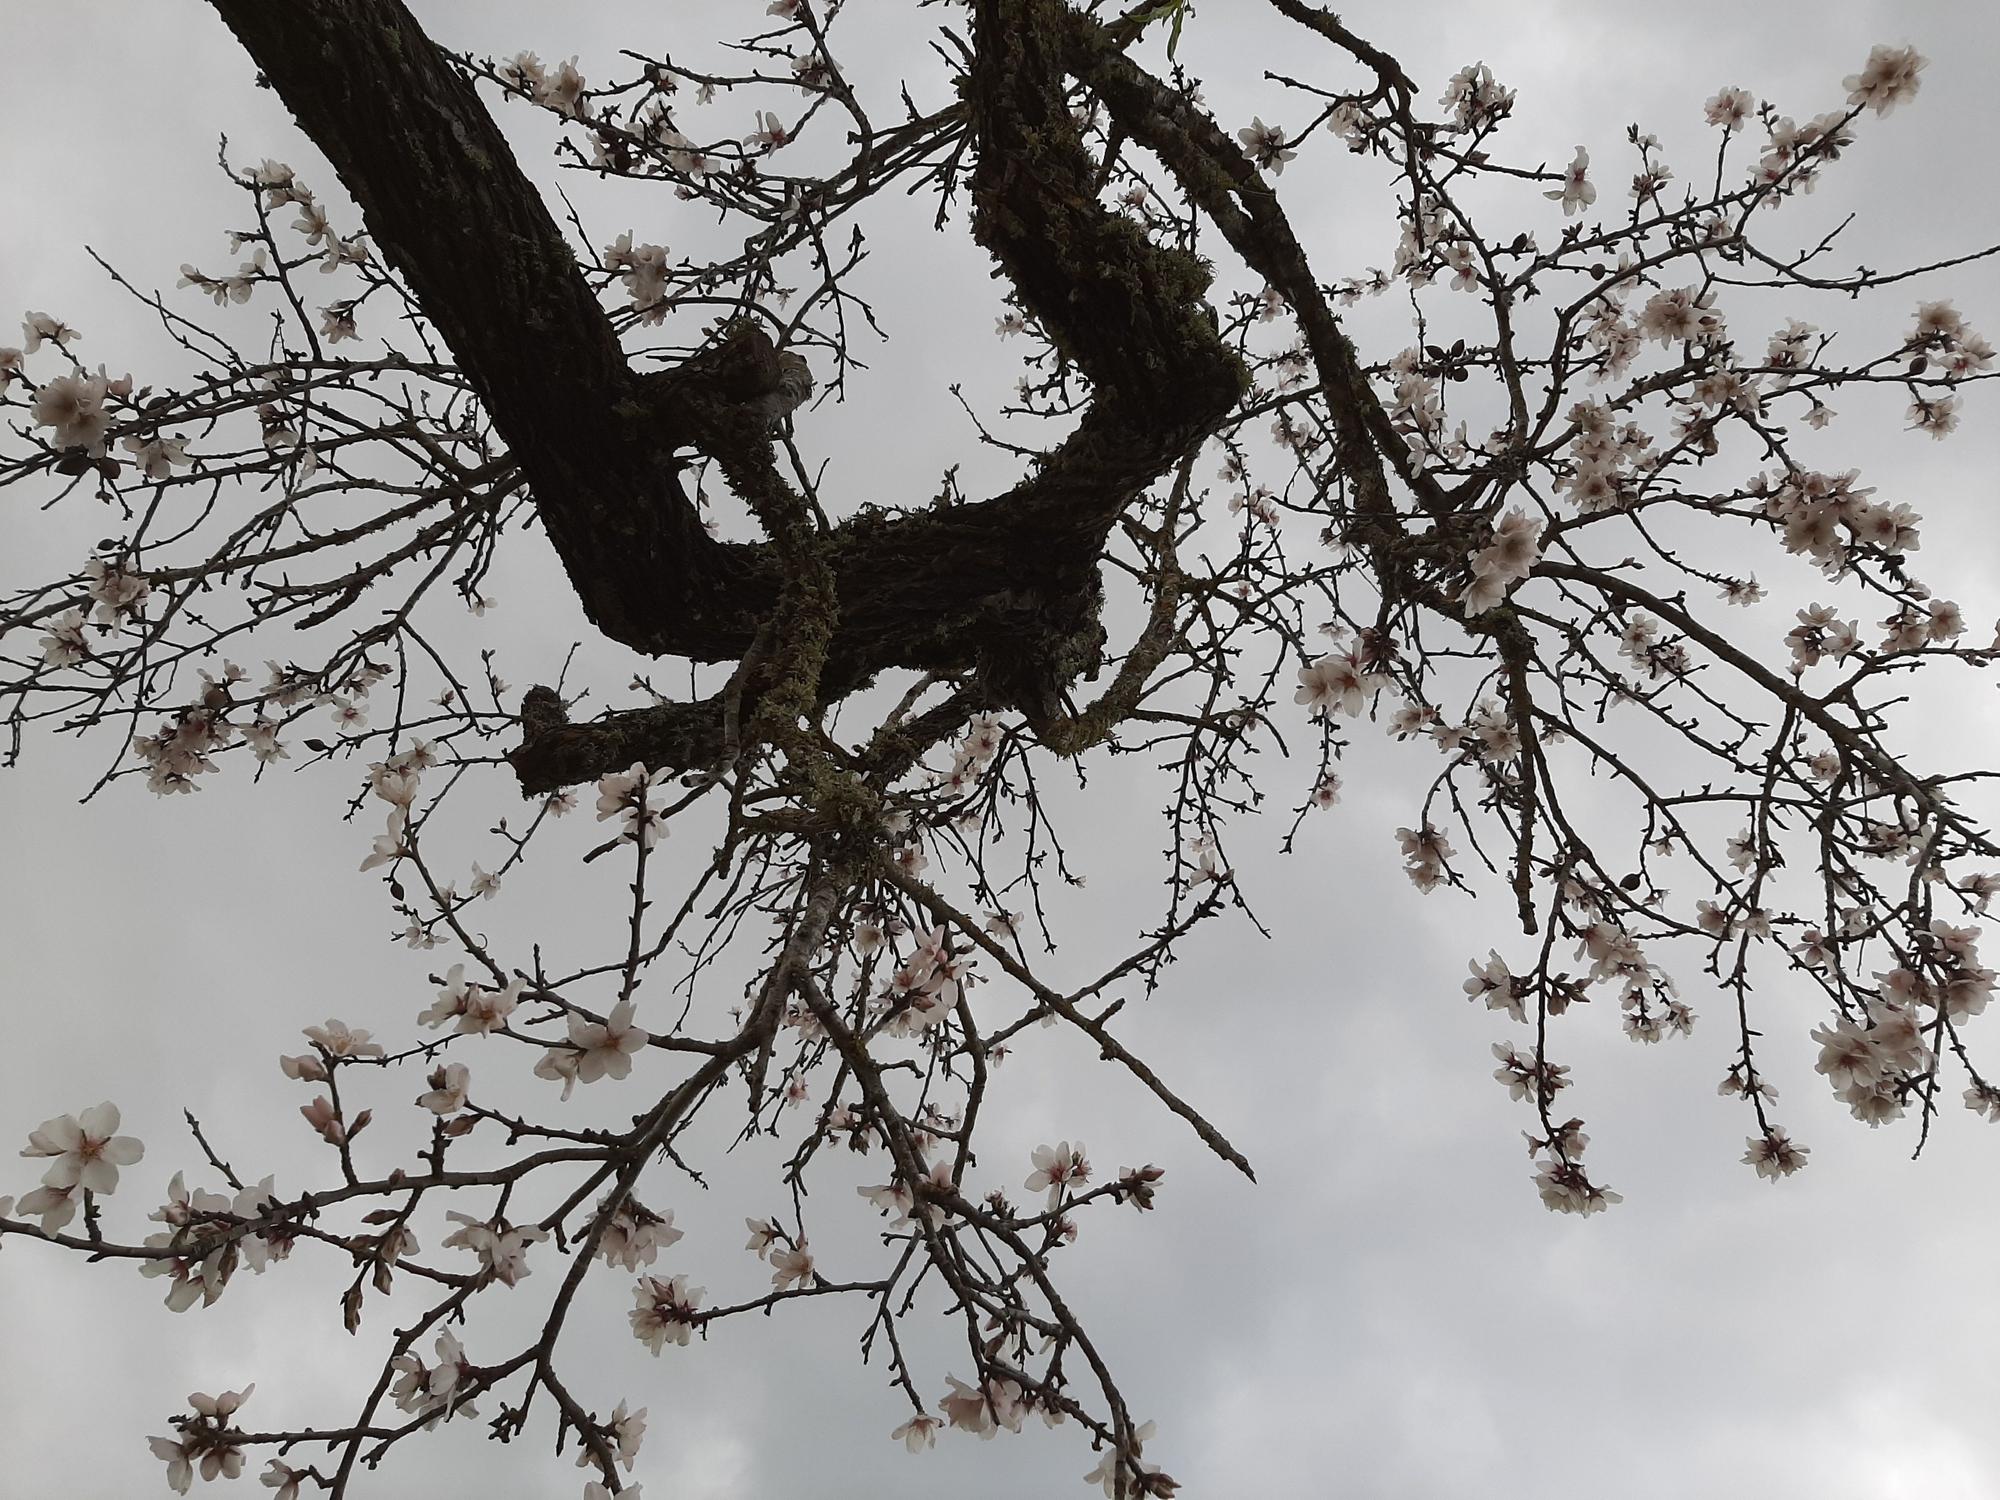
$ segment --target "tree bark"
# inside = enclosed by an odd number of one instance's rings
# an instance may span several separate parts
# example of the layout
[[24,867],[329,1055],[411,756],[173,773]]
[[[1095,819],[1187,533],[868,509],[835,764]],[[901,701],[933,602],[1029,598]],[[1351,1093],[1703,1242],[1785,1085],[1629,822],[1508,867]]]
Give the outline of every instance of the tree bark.
[[[588,618],[608,637],[650,654],[740,660],[777,604],[782,570],[769,544],[721,544],[707,535],[680,482],[677,452],[691,445],[722,459],[725,474],[769,471],[770,438],[751,408],[777,375],[768,340],[745,333],[665,374],[637,376],[557,225],[466,77],[425,35],[400,0],[211,0],[362,208],[373,239],[452,351],[509,449]],[[819,689],[835,700],[892,666],[976,677],[989,702],[1042,719],[1058,713],[1063,687],[1101,660],[1099,556],[1118,515],[1208,436],[1238,401],[1247,381],[1204,300],[1209,270],[1098,203],[1095,163],[1068,111],[1063,60],[1068,7],[1059,0],[979,0],[974,17],[975,60],[964,85],[974,149],[973,232],[1066,357],[1091,381],[1092,399],[1076,428],[1027,480],[986,501],[901,514],[870,506],[816,539],[834,580],[839,610]],[[708,763],[721,746],[720,699],[532,730],[513,760],[526,793],[588,779],[638,760],[675,770]]]

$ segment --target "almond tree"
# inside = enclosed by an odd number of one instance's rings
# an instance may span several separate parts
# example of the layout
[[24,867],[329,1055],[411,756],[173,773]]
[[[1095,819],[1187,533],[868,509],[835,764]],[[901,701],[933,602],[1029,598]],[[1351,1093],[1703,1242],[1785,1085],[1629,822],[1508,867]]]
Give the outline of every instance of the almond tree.
[[[185,1310],[297,1251],[351,1258],[347,1331],[395,1287],[424,1294],[353,1409],[305,1430],[245,1426],[242,1392],[197,1396],[152,1442],[178,1491],[260,1460],[279,1494],[348,1493],[394,1444],[485,1403],[491,1435],[574,1443],[592,1495],[628,1492],[647,1415],[582,1388],[560,1341],[585,1276],[632,1276],[631,1332],[664,1360],[740,1316],[835,1293],[865,1306],[860,1349],[901,1393],[899,1441],[1073,1420],[1089,1435],[1107,1495],[1171,1495],[1177,1484],[1055,1274],[1087,1207],[1151,1208],[1162,1171],[1098,1163],[1067,1139],[1011,1163],[979,1159],[976,1129],[996,1068],[1023,1027],[1059,1027],[1134,1078],[1213,1153],[1249,1174],[1249,1160],[1143,1056],[1125,1002],[1154,988],[1189,931],[1217,916],[1252,924],[1226,846],[1337,804],[1352,735],[1388,732],[1439,767],[1400,836],[1414,886],[1494,889],[1519,915],[1518,949],[1474,959],[1466,994],[1516,1024],[1494,1075],[1534,1112],[1535,1185],[1551,1210],[1591,1215],[1619,1198],[1587,1166],[1551,1024],[1584,999],[1614,998],[1637,1041],[1687,1033],[1707,995],[1740,1042],[1723,1087],[1751,1111],[1745,1163],[1777,1180],[1808,1159],[1775,1116],[1753,1015],[1758,981],[1785,975],[1824,994],[1817,1067],[1860,1120],[1928,1133],[1948,1094],[2000,1121],[1965,1034],[1994,987],[1976,949],[1997,851],[1975,808],[1989,771],[1912,762],[1891,746],[1904,674],[1987,668],[2000,650],[1912,571],[1920,518],[1826,454],[1843,387],[1900,390],[1913,427],[1945,438],[1993,352],[1950,303],[1921,300],[1906,336],[1857,355],[1802,318],[1951,265],[1839,272],[1835,237],[1796,243],[1783,210],[1833,169],[1857,132],[1917,94],[1922,57],[1882,46],[1804,123],[1731,86],[1706,101],[1714,161],[1681,179],[1635,129],[1611,190],[1581,145],[1567,164],[1511,160],[1501,139],[1515,96],[1478,63],[1424,85],[1325,10],[1278,0],[1312,75],[1272,77],[1267,121],[1217,122],[1192,75],[1203,27],[1183,0],[1129,9],[1013,0],[938,11],[934,99],[861,87],[868,39],[835,0],[783,0],[717,63],[624,53],[612,74],[441,50],[397,0],[212,4],[341,181],[308,184],[279,160],[221,162],[244,196],[233,271],[183,265],[177,296],[113,275],[179,343],[187,367],[142,384],[81,363],[68,322],[36,311],[0,359],[1,482],[38,504],[103,507],[108,536],[80,568],[0,597],[0,689],[15,757],[45,730],[103,748],[108,782],[197,795],[207,776],[326,764],[348,806],[383,817],[368,856],[409,946],[453,959],[409,1033],[386,1041],[328,1019],[284,1065],[328,1154],[320,1184],[283,1194],[205,1138],[146,1235],[106,1202],[141,1151],[109,1104],[43,1123],[24,1154],[54,1163],[0,1214],[0,1233],[140,1268]],[[991,257],[1025,375],[1005,412],[967,416],[1019,477],[991,494],[825,494],[797,416],[838,411],[878,317],[852,285],[883,207],[917,193]],[[1172,839],[1159,924],[1094,975],[1057,959],[1069,826],[1043,790],[1054,771],[1127,757],[1156,771]],[[693,686],[599,708],[561,679],[516,693],[437,623],[484,596],[494,557],[539,528],[595,631]],[[747,1226],[773,1289],[731,1304],[690,1283],[671,1209],[693,1120],[740,1107],[739,1135],[785,1142],[781,1214]],[[579,875],[630,908],[621,950],[557,971],[529,933],[486,936],[471,915],[584,798],[605,826]],[[574,172],[655,184],[669,223],[722,225],[719,256],[587,231],[518,169],[488,101],[540,109]],[[1280,191],[1288,162],[1344,151],[1376,167],[1400,242],[1387,269],[1316,265]],[[1753,628],[1754,562],[1819,573],[1788,634]],[[459,892],[439,810],[483,797],[498,849]],[[1416,335],[1402,350],[1357,348],[1342,312],[1384,294],[1410,302]],[[373,1152],[368,1101],[411,1098],[429,1145],[399,1163]],[[503,1348],[473,1316],[491,1289],[543,1300],[538,1336]],[[821,1266],[814,1224],[880,1214],[873,1262]],[[963,1331],[963,1364],[934,1371],[905,1352],[904,1321],[942,1315]],[[568,1110],[612,1079],[646,1100],[627,1126],[580,1126]],[[548,1085],[532,1119],[481,1096],[510,1057]],[[874,1165],[861,1197],[805,1196],[855,1152]],[[662,842],[689,826],[714,841],[678,884]],[[268,314],[269,343],[245,349],[233,306]],[[1583,786],[1616,789],[1619,815],[1579,814]]]

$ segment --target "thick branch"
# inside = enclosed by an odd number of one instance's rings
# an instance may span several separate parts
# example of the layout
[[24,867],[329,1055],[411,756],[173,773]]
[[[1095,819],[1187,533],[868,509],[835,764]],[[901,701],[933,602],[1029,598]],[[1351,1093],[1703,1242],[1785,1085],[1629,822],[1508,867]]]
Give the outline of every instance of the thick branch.
[[369,231],[457,358],[526,476],[545,526],[593,623],[614,639],[644,650],[718,658],[732,653],[754,628],[756,558],[709,539],[679,483],[670,452],[688,433],[659,431],[681,409],[632,375],[614,331],[536,188],[520,169],[486,106],[398,0],[317,0],[311,5],[272,5],[259,0],[212,0],[217,9],[363,209]]
[[[644,651],[721,661],[741,657],[779,597],[781,567],[771,547],[714,543],[681,488],[673,452],[695,438],[742,474],[756,468],[765,435],[742,404],[768,371],[760,336],[746,335],[664,377],[635,377],[561,233],[475,93],[397,0],[327,0],[309,7],[212,0],[366,212],[371,233],[460,361],[514,455],[587,614],[606,635]],[[1068,111],[1058,40],[1065,7],[1051,0],[981,0],[967,91],[976,150],[974,233],[1094,390],[1077,429],[1031,479],[984,503],[899,517],[867,511],[823,539],[840,613],[821,676],[822,697],[837,700],[889,665],[977,674],[991,700],[1045,721],[1059,712],[1061,688],[1099,659],[1097,562],[1110,527],[1141,492],[1205,439],[1238,400],[1246,379],[1204,303],[1208,269],[1097,203],[1094,164]],[[540,789],[642,759],[653,765],[705,764],[719,744],[719,713],[712,705],[643,710],[589,726],[557,726],[515,756],[525,785]]]

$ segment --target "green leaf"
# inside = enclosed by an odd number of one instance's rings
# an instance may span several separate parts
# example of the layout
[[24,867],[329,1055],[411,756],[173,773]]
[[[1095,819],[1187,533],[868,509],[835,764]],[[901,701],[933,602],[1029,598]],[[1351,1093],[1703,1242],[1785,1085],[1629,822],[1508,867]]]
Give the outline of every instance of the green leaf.
[[1161,0],[1160,4],[1145,12],[1138,18],[1142,27],[1160,19],[1170,19],[1171,25],[1167,53],[1170,60],[1175,57],[1185,19],[1192,9],[1191,0]]

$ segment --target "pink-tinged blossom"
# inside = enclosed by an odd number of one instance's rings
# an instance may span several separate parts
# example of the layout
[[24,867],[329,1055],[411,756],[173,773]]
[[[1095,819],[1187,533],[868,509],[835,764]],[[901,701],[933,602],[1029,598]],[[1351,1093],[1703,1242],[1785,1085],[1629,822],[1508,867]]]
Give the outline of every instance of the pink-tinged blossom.
[[240,1390],[224,1390],[220,1396],[206,1396],[197,1390],[188,1396],[188,1406],[193,1406],[195,1416],[204,1416],[217,1424],[228,1421],[257,1388],[253,1382]]
[[1454,290],[1465,291],[1476,290],[1478,283],[1478,269],[1473,248],[1463,241],[1453,243],[1444,251],[1446,268],[1454,272],[1451,285]]
[[31,418],[37,425],[52,428],[56,445],[62,448],[100,452],[109,429],[110,417],[103,407],[108,385],[104,380],[74,375],[62,375],[50,380],[37,391],[30,407]]
[[567,117],[579,119],[588,117],[588,107],[581,97],[585,87],[585,80],[576,67],[575,57],[558,66],[553,75],[545,78],[537,93],[537,102]]
[[1502,1065],[1494,1070],[1493,1077],[1509,1089],[1510,1097],[1516,1101],[1547,1099],[1568,1085],[1568,1066],[1536,1062],[1532,1057],[1520,1053],[1510,1043],[1495,1043],[1490,1050]]
[[[1870,1003],[1867,1010],[1873,1023],[1867,1035],[1878,1056],[1884,1059],[1888,1071],[1920,1072],[1929,1066],[1933,1057],[1925,1037],[1923,1019],[1913,1005],[1902,1005],[1887,999]],[[1895,996],[1895,986],[1886,982],[1883,988],[1884,996]],[[1880,979],[1889,980],[1891,975],[1878,975]]]
[[656,1214],[629,1196],[609,1218],[598,1240],[597,1253],[609,1264],[636,1272],[643,1265],[652,1265],[660,1249],[668,1248],[685,1236],[683,1232],[673,1227],[673,1213]]
[[400,860],[410,853],[404,841],[408,818],[407,808],[395,806],[389,815],[386,832],[373,840],[371,851],[358,868],[363,872]]
[[1398,828],[1396,834],[1405,863],[1405,873],[1420,890],[1428,891],[1443,881],[1448,874],[1448,863],[1455,853],[1445,833],[1427,822],[1420,829]]
[[1230,871],[1222,864],[1214,832],[1203,832],[1190,846],[1189,852],[1197,866],[1189,884],[1196,887],[1210,883],[1222,883],[1230,877]]
[[907,1204],[904,1218],[892,1222],[891,1228],[903,1227],[913,1222],[914,1217],[921,1217],[933,1228],[941,1227],[948,1215],[947,1205],[943,1200],[956,1191],[951,1162],[947,1159],[941,1159],[928,1167],[917,1183],[922,1196],[899,1184],[891,1189],[859,1189],[861,1193],[879,1204],[876,1194],[887,1192],[893,1200],[899,1196]]
[[1074,1189],[1089,1180],[1091,1169],[1085,1153],[1084,1143],[1063,1141],[1054,1147],[1044,1145],[1036,1148],[1032,1154],[1033,1171],[1023,1184],[1030,1191],[1048,1191],[1050,1206],[1055,1204],[1065,1187]]
[[310,201],[310,195],[297,183],[293,169],[283,162],[266,158],[244,172],[247,182],[262,189],[269,200],[267,207],[274,207],[286,202]]
[[535,97],[546,82],[546,71],[537,54],[525,50],[498,64],[495,69],[496,77],[509,90]]
[[239,1478],[245,1459],[242,1449],[227,1440],[232,1416],[254,1391],[254,1384],[239,1392],[225,1392],[216,1398],[197,1392],[188,1398],[197,1420],[182,1430],[180,1439],[156,1438],[149,1439],[154,1455],[168,1460],[170,1486],[185,1494],[191,1481],[191,1470],[197,1468],[204,1481]]
[[[1096,1467],[1083,1477],[1086,1483],[1100,1486],[1105,1496],[1118,1497],[1122,1492],[1126,1495],[1172,1496],[1180,1487],[1155,1466],[1144,1461],[1142,1455],[1143,1445],[1155,1436],[1156,1423],[1149,1420],[1130,1432],[1128,1449],[1106,1447]],[[1134,1468],[1141,1477],[1135,1484],[1129,1476]]]
[[469,1385],[474,1370],[456,1334],[446,1329],[435,1342],[436,1365],[428,1368],[411,1352],[397,1357],[391,1365],[400,1375],[390,1394],[400,1409],[416,1414],[428,1414],[427,1428],[454,1415],[476,1416],[474,1402],[458,1394],[461,1387]]
[[1552,1156],[1535,1174],[1535,1183],[1543,1202],[1551,1211],[1577,1214],[1587,1217],[1621,1201],[1622,1195],[1612,1190],[1591,1183],[1579,1165]]
[[581,1055],[576,1049],[566,1046],[550,1047],[536,1063],[532,1071],[538,1077],[563,1083],[562,1099],[566,1101],[571,1097],[577,1078]]
[[653,783],[652,775],[642,763],[634,763],[628,771],[609,774],[599,780],[596,814],[598,822],[617,815],[621,820],[621,837],[650,849],[667,833],[665,815],[650,804],[648,793]]
[[272,764],[278,760],[290,758],[288,749],[278,740],[277,735],[280,725],[267,719],[260,718],[243,728],[244,741],[259,764]]
[[1471,133],[1498,123],[1510,110],[1516,96],[1514,91],[1498,85],[1490,68],[1481,62],[1463,68],[1453,75],[1439,101],[1442,106],[1453,111],[1453,125],[1462,133]]
[[340,733],[354,733],[366,728],[368,720],[365,707],[358,701],[343,696],[333,696],[327,700],[326,706],[331,710],[334,726]]
[[668,1280],[647,1276],[640,1278],[634,1289],[635,1307],[628,1316],[635,1336],[657,1356],[668,1341],[685,1347],[701,1316],[698,1311],[705,1289],[688,1287],[686,1276],[676,1276]]
[[1810,1037],[1822,1047],[1815,1069],[1826,1076],[1830,1085],[1837,1091],[1871,1087],[1883,1076],[1885,1065],[1867,1032],[1853,1021],[1842,1019],[1814,1028]]
[[1122,1203],[1128,1203],[1141,1212],[1153,1209],[1157,1191],[1157,1184],[1164,1178],[1164,1169],[1147,1164],[1136,1168],[1121,1168],[1112,1186],[1113,1198]]
[[[626,1401],[621,1399],[609,1420],[610,1439],[618,1461],[628,1473],[633,1469],[637,1454],[642,1444],[647,1424],[648,1408],[642,1408],[635,1412],[628,1412]],[[596,1461],[587,1445],[581,1445],[578,1454],[578,1467],[585,1467]],[[638,1496],[639,1486],[628,1484],[619,1493],[626,1496]]]
[[325,1065],[319,1057],[313,1054],[304,1054],[295,1056],[280,1056],[281,1070],[287,1077],[296,1081],[323,1082],[329,1077]]
[[955,1377],[947,1376],[947,1382],[951,1389],[938,1403],[952,1426],[978,1434],[983,1439],[991,1439],[1002,1426],[1018,1434],[1028,1409],[1019,1383],[1009,1379],[988,1379],[978,1391],[966,1385]]
[[502,1284],[512,1287],[530,1274],[526,1261],[528,1246],[548,1239],[548,1231],[532,1226],[512,1226],[505,1220],[481,1221],[456,1211],[447,1211],[446,1217],[461,1225],[440,1241],[444,1247],[465,1249],[477,1255],[485,1271]]
[[[271,1261],[288,1259],[295,1236],[289,1225],[272,1225],[245,1236],[237,1242],[244,1261],[257,1274],[262,1274]],[[240,1221],[257,1221],[272,1215],[278,1207],[273,1176],[267,1175],[258,1182],[240,1190],[229,1203],[229,1212]]]
[[232,1201],[223,1195],[198,1189],[191,1191],[185,1186],[184,1173],[177,1171],[169,1181],[167,1202],[148,1216],[151,1221],[178,1228],[197,1222],[200,1215],[226,1213],[230,1211]]
[[756,114],[757,128],[749,135],[744,138],[743,145],[758,146],[774,151],[789,143],[793,137],[777,115],[768,111],[758,110]]
[[1852,106],[1866,106],[1885,117],[1898,105],[1913,99],[1919,92],[1921,81],[1918,75],[1929,63],[1911,47],[1893,48],[1885,45],[1873,46],[1862,72],[1845,78],[1843,85],[1849,92],[1847,102]]
[[1245,155],[1258,167],[1281,175],[1286,162],[1295,159],[1298,153],[1286,146],[1286,130],[1280,126],[1268,126],[1259,118],[1253,118],[1252,125],[1239,130],[1237,134]]
[[1904,1111],[1903,1099],[1893,1082],[1886,1080],[1872,1085],[1857,1085],[1841,1092],[1839,1096],[1855,1118],[1875,1128],[1899,1119]]
[[1468,615],[1480,615],[1498,604],[1511,586],[1527,578],[1540,558],[1539,541],[1545,522],[1517,508],[1510,510],[1495,523],[1490,543],[1469,559],[1473,582],[1460,597]]
[[149,1438],[150,1451],[168,1464],[167,1479],[170,1488],[179,1494],[185,1495],[190,1489],[193,1481],[194,1463],[200,1452],[200,1440],[195,1435],[185,1434],[178,1437],[153,1436]]
[[1298,669],[1299,685],[1295,692],[1295,702],[1317,712],[1331,713],[1336,712],[1358,717],[1365,709],[1366,681],[1355,656],[1350,653],[1330,653]]
[[1638,322],[1641,333],[1646,337],[1663,343],[1696,342],[1720,336],[1724,326],[1721,316],[1712,310],[1714,294],[1712,290],[1702,291],[1690,287],[1662,291],[1653,295],[1641,310]]
[[1747,119],[1754,115],[1756,105],[1754,96],[1747,90],[1735,87],[1721,89],[1705,103],[1705,117],[1708,124],[1721,126],[1731,132],[1740,130]]
[[325,1095],[315,1097],[311,1103],[300,1108],[300,1113],[307,1122],[329,1145],[341,1146],[347,1139],[347,1131],[330,1099]]
[[23,1218],[40,1218],[42,1232],[47,1235],[57,1234],[74,1219],[79,1206],[80,1191],[77,1187],[54,1188],[43,1185],[21,1196],[14,1210]]
[[1522,1000],[1508,967],[1495,950],[1489,950],[1489,959],[1483,966],[1477,959],[1470,962],[1470,977],[1461,984],[1468,999],[1483,1000],[1488,1009],[1505,1012],[1518,1022],[1526,1020]]
[[1563,184],[1560,188],[1545,192],[1544,196],[1553,201],[1561,201],[1565,217],[1572,216],[1596,201],[1597,190],[1587,177],[1589,158],[1586,148],[1579,145],[1571,162],[1563,174]]
[[431,1089],[417,1098],[416,1103],[440,1116],[455,1115],[465,1108],[469,1086],[469,1071],[465,1065],[453,1063],[440,1066],[432,1071],[428,1077]]
[[[899,1181],[874,1187],[858,1187],[857,1192],[883,1213],[895,1215],[890,1228],[902,1228],[910,1224],[915,1198],[907,1184]],[[751,1248],[756,1248],[757,1221],[751,1221],[753,1231]]]
[[567,1020],[570,1043],[576,1050],[575,1078],[580,1082],[590,1083],[604,1077],[623,1079],[630,1074],[632,1056],[645,1047],[651,1039],[649,1033],[633,1024],[634,1003],[626,999],[617,1003],[604,1022],[590,1021],[572,1013]]
[[25,353],[34,354],[46,340],[67,351],[69,344],[81,338],[81,334],[60,320],[42,312],[29,312],[23,323]]
[[55,1158],[41,1179],[45,1187],[62,1190],[80,1187],[87,1192],[110,1195],[118,1185],[118,1168],[136,1163],[144,1154],[143,1144],[135,1138],[116,1134],[121,1119],[117,1107],[107,1101],[84,1111],[80,1117],[65,1114],[43,1122],[31,1135],[22,1156]]
[[385,1052],[381,1044],[372,1042],[368,1029],[351,1029],[338,1019],[329,1018],[324,1025],[304,1028],[303,1035],[333,1057],[355,1059],[382,1058]]
[[66,667],[78,664],[90,656],[90,648],[84,632],[85,617],[81,608],[71,608],[50,621],[47,634],[39,641],[44,664],[53,667]]
[[418,1023],[433,1029],[465,1014],[470,996],[479,987],[463,979],[464,965],[453,965],[448,972],[446,986],[437,991],[436,1003],[418,1016]]
[[185,450],[185,440],[160,436],[144,437],[134,435],[124,439],[121,446],[133,456],[134,464],[146,479],[156,482],[169,478],[174,467],[191,464]]
[[1926,432],[1933,440],[1941,440],[1951,434],[1958,427],[1960,399],[1954,396],[1918,397],[1906,410],[1910,421],[1909,430]]
[[198,1304],[209,1307],[219,1298],[236,1263],[235,1243],[212,1244],[197,1236],[191,1237],[184,1229],[157,1233],[146,1237],[145,1246],[162,1253],[141,1263],[140,1274],[148,1278],[168,1276],[169,1284],[164,1306],[178,1314]]
[[407,809],[414,803],[419,787],[420,775],[413,767],[392,765],[389,761],[370,764],[369,786],[373,794],[393,807]]
[[333,233],[328,216],[320,205],[309,200],[302,204],[300,214],[293,222],[292,228],[304,237],[307,245],[316,247],[324,244]]
[[1805,1159],[1810,1153],[1810,1148],[1793,1143],[1782,1128],[1773,1125],[1765,1135],[1748,1139],[1743,1162],[1754,1167],[1759,1177],[1774,1181],[1793,1174],[1807,1164]]
[[497,991],[463,979],[463,965],[454,965],[448,972],[446,986],[438,991],[436,1002],[419,1017],[420,1024],[436,1028],[456,1018],[456,1033],[467,1035],[490,1035],[506,1026],[524,991],[526,980],[518,978]]
[[802,1237],[795,1245],[772,1250],[768,1258],[772,1271],[772,1285],[781,1292],[792,1285],[804,1290],[815,1279],[815,1259]]
[[892,1441],[901,1441],[912,1454],[935,1446],[936,1431],[945,1424],[942,1419],[928,1414],[919,1412],[893,1430],[890,1434]]

